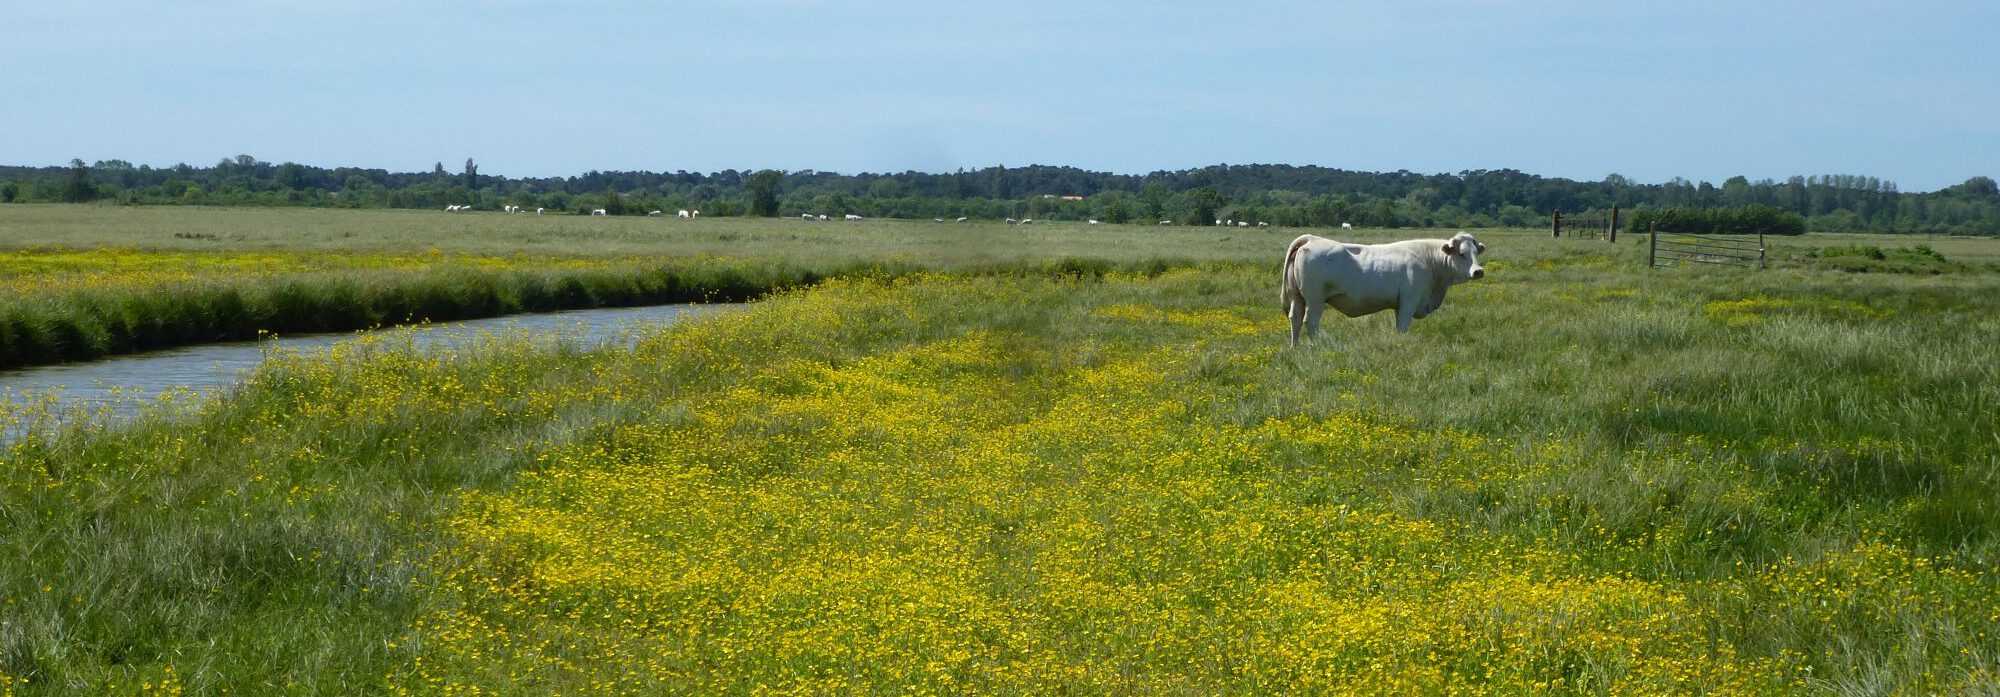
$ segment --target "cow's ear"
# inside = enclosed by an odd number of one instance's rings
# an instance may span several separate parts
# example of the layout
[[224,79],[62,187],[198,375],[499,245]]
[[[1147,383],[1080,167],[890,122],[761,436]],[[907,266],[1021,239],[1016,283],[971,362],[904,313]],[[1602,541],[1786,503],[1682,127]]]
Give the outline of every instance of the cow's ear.
[[1449,256],[1456,256],[1457,252],[1455,246],[1448,242],[1442,246],[1442,251]]

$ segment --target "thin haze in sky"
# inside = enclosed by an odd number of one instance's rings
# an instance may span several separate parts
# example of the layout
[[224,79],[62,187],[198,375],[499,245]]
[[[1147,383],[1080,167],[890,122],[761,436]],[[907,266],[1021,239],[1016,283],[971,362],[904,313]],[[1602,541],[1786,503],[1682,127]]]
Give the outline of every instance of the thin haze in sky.
[[249,154],[266,161],[413,171],[475,159],[486,174],[559,177],[598,170],[812,169],[850,173],[1046,164],[1131,174],[1226,164],[1274,163],[1429,173],[1502,168],[1587,181],[1617,173],[1641,182],[1852,173],[1893,181],[1906,191],[1929,191],[2000,170],[2000,78],[1994,62],[2000,2],[1613,2],[1573,0],[1342,2],[641,2],[147,2],[68,0],[9,7],[0,23],[0,164],[43,166],[114,158],[161,167]]

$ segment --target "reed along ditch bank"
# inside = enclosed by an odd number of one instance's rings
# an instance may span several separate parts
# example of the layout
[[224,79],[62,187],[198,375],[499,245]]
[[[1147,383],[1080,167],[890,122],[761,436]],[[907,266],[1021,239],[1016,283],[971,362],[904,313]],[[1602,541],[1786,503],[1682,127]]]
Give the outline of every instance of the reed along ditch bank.
[[817,266],[775,262],[682,259],[662,262],[609,262],[601,266],[545,268],[472,265],[415,269],[366,269],[286,273],[281,270],[140,275],[131,279],[102,271],[102,283],[73,278],[36,289],[34,279],[13,279],[14,291],[0,295],[0,369],[54,364],[203,344],[250,340],[269,334],[344,332],[378,327],[583,309],[693,303],[737,303],[838,277],[894,278],[929,272],[1005,276],[1100,277],[1113,270],[1153,275],[1191,262],[1163,260],[1116,262],[1088,259],[958,266],[942,269],[902,259]]

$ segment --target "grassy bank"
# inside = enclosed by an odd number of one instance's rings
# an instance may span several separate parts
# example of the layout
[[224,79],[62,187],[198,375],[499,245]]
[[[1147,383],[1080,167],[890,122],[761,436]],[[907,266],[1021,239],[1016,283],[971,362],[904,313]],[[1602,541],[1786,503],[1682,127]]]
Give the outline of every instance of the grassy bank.
[[[202,266],[234,266],[235,255],[160,255],[117,250],[49,254],[95,262],[103,258],[165,258],[162,262],[129,269],[45,273],[0,277],[0,284],[15,290],[0,297],[0,368],[61,362],[201,343],[254,339],[262,335],[355,330],[387,325],[487,317],[526,312],[671,303],[740,301],[817,280],[820,272],[775,264],[729,263],[707,260],[579,263],[528,259],[443,259],[409,269],[396,267],[300,270],[279,255],[255,255],[260,259],[277,258],[271,266],[251,271],[212,271]],[[7,260],[18,263],[41,254],[15,253]]]
[[45,433],[16,442],[3,459],[0,674],[26,695],[179,688],[193,692],[626,693],[807,692],[1726,693],[1994,691],[2000,656],[1995,498],[2000,276],[1637,270],[1630,248],[1521,240],[1492,246],[1488,280],[1455,289],[1445,310],[1397,336],[1384,317],[1330,320],[1322,346],[1287,350],[1271,263],[1138,268],[1071,262],[1086,273],[889,274],[791,291],[627,347],[580,351],[557,340],[508,337],[453,353],[369,343],[276,362],[224,400],[149,412],[136,424]]

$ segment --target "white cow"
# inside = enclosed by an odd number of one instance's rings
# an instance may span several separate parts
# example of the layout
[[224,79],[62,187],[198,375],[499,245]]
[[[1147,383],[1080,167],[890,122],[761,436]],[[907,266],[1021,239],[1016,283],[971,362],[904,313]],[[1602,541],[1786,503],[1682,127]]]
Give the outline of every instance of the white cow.
[[1171,226],[1174,224],[1172,220],[1162,220],[1157,223],[1157,225],[1162,226]]
[[1450,239],[1420,239],[1373,245],[1347,244],[1311,235],[1301,235],[1290,244],[1282,269],[1281,302],[1291,321],[1293,346],[1298,344],[1302,326],[1307,337],[1315,336],[1324,310],[1330,305],[1348,317],[1358,317],[1393,308],[1397,311],[1396,331],[1407,332],[1412,321],[1429,315],[1441,307],[1449,286],[1484,277],[1485,273],[1479,259],[1486,246],[1462,231]]
[[863,217],[855,214],[844,214],[844,220],[849,221],[858,221],[863,220]]
[[818,221],[824,222],[829,220],[828,216],[824,214],[820,214],[816,217]]
[[1096,219],[1090,219],[1086,221],[1088,225],[1099,225],[1100,221]]
[[1019,222],[1020,225],[1028,225],[1033,223],[1034,219],[1030,218],[1028,219],[1024,219]]
[[1005,218],[1004,221],[1006,224],[1011,225],[1016,224],[1018,221],[1012,218]]
[[1350,230],[1354,228],[1351,223],[1344,222],[1340,224],[1340,228],[1346,230]]
[[801,220],[808,221],[813,221],[814,217],[812,214],[806,213],[801,215]]
[[683,219],[687,219],[691,218],[690,210],[682,209],[677,211],[677,217]]
[[593,209],[590,215],[595,216],[608,216],[606,209],[598,208],[600,209]]
[[659,210],[648,211],[647,215],[650,217],[658,217],[663,215],[663,211]]
[[962,223],[967,222],[968,218],[966,217],[958,217],[955,222]]
[[538,207],[536,213],[538,215],[542,215],[545,209],[541,207]]

